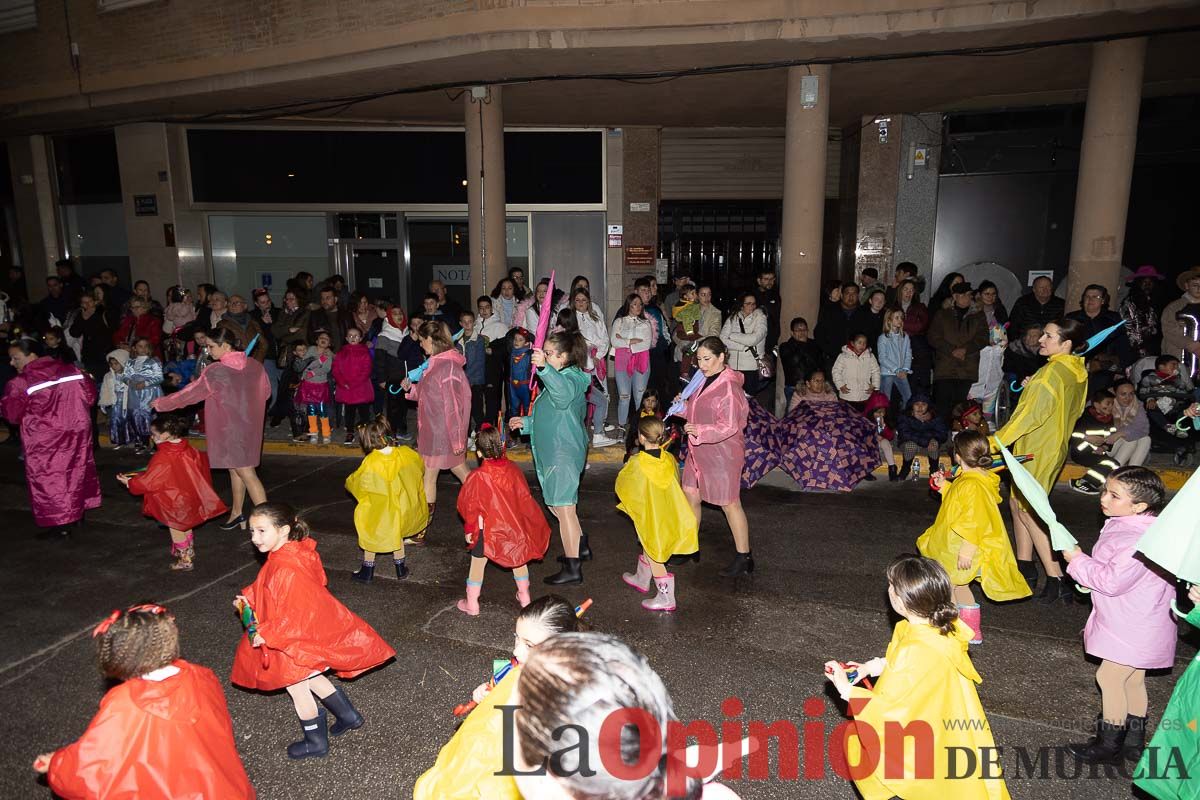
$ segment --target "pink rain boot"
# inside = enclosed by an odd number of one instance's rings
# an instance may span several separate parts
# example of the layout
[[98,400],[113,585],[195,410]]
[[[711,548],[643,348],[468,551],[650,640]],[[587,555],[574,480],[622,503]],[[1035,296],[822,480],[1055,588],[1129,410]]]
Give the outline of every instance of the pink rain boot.
[[514,578],[517,590],[516,598],[517,598],[521,607],[523,608],[529,605],[531,601],[529,587],[529,578],[527,574],[524,578]]
[[672,612],[676,610],[676,602],[674,594],[675,578],[673,574],[669,573],[663,577],[653,578],[658,592],[655,597],[642,601],[641,606],[648,610],[655,611]]
[[457,608],[461,611],[471,616],[478,616],[480,612],[478,600],[481,592],[481,583],[477,583],[467,579],[466,584],[466,598],[457,602]]
[[636,590],[644,594],[648,592],[651,584],[651,572],[650,563],[644,554],[638,556],[637,568],[635,573],[623,573],[622,577],[625,583]]
[[977,604],[970,605],[958,605],[959,619],[972,630],[973,635],[970,644],[981,644],[983,640],[981,625],[981,607]]

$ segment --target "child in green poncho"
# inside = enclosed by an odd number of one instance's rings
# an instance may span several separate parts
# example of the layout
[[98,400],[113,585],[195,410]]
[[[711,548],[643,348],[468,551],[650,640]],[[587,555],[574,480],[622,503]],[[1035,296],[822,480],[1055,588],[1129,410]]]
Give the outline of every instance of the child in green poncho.
[[[1134,772],[1134,785],[1158,800],[1194,800],[1200,797],[1200,783],[1196,780],[1200,772],[1200,740],[1196,731],[1197,719],[1200,714],[1200,654],[1198,654],[1178,681],[1152,739],[1142,754]],[[1194,607],[1185,619],[1192,626],[1200,628],[1200,586],[1191,586],[1188,596]]]
[[588,437],[584,424],[587,394],[591,379],[582,369],[588,360],[585,339],[578,333],[565,331],[548,336],[543,350],[533,350],[532,362],[541,385],[529,415],[511,418],[510,430],[528,432],[537,474],[545,502],[559,522],[565,556],[558,559],[564,566],[558,573],[543,580],[548,585],[582,584],[581,561],[591,559],[591,552],[577,516],[578,485],[586,462]]

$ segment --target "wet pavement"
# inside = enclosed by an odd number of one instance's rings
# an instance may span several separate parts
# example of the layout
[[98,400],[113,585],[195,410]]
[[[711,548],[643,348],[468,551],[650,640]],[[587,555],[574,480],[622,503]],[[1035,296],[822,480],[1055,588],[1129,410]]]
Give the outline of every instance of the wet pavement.
[[[363,729],[334,741],[329,758],[289,763],[283,749],[299,732],[287,695],[267,696],[241,691],[226,682],[241,628],[229,602],[254,577],[259,562],[245,534],[206,526],[197,532],[197,567],[191,574],[169,572],[168,538],[114,479],[115,472],[138,465],[134,456],[105,452],[99,458],[105,503],[69,543],[37,541],[14,449],[0,447],[0,513],[4,515],[3,616],[0,620],[0,681],[6,708],[0,719],[0,798],[49,797],[28,766],[36,754],[68,743],[86,727],[106,687],[96,671],[88,632],[110,609],[150,598],[168,604],[178,616],[184,657],[213,669],[222,678],[247,771],[262,798],[404,798],[454,730],[451,709],[488,675],[491,659],[508,655],[517,606],[508,574],[489,567],[477,619],[456,611],[468,563],[453,505],[457,482],[445,472],[429,547],[409,549],[410,578],[401,583],[384,575],[365,587],[349,580],[359,557],[351,517],[353,505],[341,486],[359,459],[267,456],[260,472],[271,498],[303,507],[320,545],[333,593],[375,627],[398,651],[396,661],[345,686],[368,721]],[[735,582],[715,575],[732,556],[732,542],[720,511],[706,507],[701,527],[702,561],[677,568],[679,612],[652,616],[619,578],[636,563],[637,543],[628,519],[616,512],[612,486],[618,465],[592,464],[583,482],[579,512],[597,557],[585,567],[586,584],[561,591],[574,602],[595,599],[587,618],[595,629],[618,635],[646,655],[670,688],[680,718],[722,723],[721,701],[735,695],[746,705],[742,720],[821,722],[829,732],[842,720],[840,705],[821,676],[826,659],[863,660],[883,653],[894,621],[887,609],[883,569],[896,553],[915,550],[914,541],[937,513],[922,484],[863,484],[851,494],[804,494],[778,472],[744,495],[758,572]],[[1019,747],[1037,764],[1037,750],[1082,738],[1074,733],[1100,710],[1093,666],[1083,657],[1080,634],[1088,606],[1049,607],[1023,602],[982,608],[986,643],[971,652],[984,681],[979,693],[1006,761],[1013,798],[1124,798],[1132,795],[1128,779],[1080,773],[1050,751],[1045,777],[1014,777]],[[854,788],[830,772],[823,781],[742,780],[731,783],[743,798],[854,798]],[[1088,548],[1100,530],[1098,504],[1059,485],[1052,497],[1061,518]],[[1157,719],[1179,673],[1195,651],[1195,639],[1179,644],[1176,671],[1148,677],[1152,718]],[[562,550],[555,535],[546,562],[532,568],[534,596]],[[805,714],[804,701],[815,696],[824,703],[820,720]],[[216,487],[227,497],[228,481],[221,476]]]

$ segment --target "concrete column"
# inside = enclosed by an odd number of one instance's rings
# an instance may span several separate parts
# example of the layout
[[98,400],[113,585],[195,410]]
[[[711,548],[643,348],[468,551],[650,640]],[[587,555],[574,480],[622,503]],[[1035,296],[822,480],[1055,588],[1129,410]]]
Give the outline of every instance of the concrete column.
[[49,143],[42,135],[7,139],[17,225],[15,236],[19,240],[30,300],[38,300],[45,295],[45,277],[56,274],[54,265],[61,253],[55,186],[47,150]]
[[[161,123],[138,123],[116,127],[115,131],[124,215],[132,281],[145,280],[150,284],[152,295],[161,302],[166,287],[181,283],[178,249],[175,230],[175,204],[171,181],[171,168],[167,126]],[[154,213],[150,214],[144,207],[139,216],[134,196],[154,198]]]
[[467,178],[472,299],[488,291],[507,271],[504,149],[502,93],[501,86],[486,87],[486,96],[477,99],[474,88],[464,93],[464,109],[466,133]]
[[[831,67],[789,67],[786,110],[785,167],[779,279],[782,303],[781,328],[785,332],[791,317],[804,316],[815,327],[820,300],[823,226]],[[801,79],[810,74],[818,78],[818,102],[811,108],[803,108],[801,102]],[[778,343],[768,343],[769,349]]]
[[1146,45],[1146,39],[1129,39],[1094,44],[1080,159],[1066,300],[1069,309],[1078,308],[1082,290],[1087,284],[1095,283],[1107,286],[1113,298],[1117,296],[1138,123]]

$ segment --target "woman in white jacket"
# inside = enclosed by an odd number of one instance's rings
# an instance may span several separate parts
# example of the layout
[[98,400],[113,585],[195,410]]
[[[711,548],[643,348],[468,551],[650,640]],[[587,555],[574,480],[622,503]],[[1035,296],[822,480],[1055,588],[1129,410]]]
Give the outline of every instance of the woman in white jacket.
[[756,295],[750,291],[741,295],[741,302],[739,310],[728,318],[722,328],[720,337],[728,349],[728,363],[731,368],[741,373],[744,378],[744,391],[751,396],[759,391],[761,378],[758,373],[757,358],[764,356],[767,333],[767,320],[765,314],[757,308]]
[[623,429],[628,422],[631,393],[635,412],[640,406],[649,378],[649,351],[657,341],[657,324],[645,314],[643,300],[636,294],[630,294],[613,325],[611,341],[614,355],[614,370],[618,393],[618,423]]
[[611,439],[604,434],[609,402],[607,386],[607,357],[610,345],[608,330],[601,313],[593,304],[588,289],[580,287],[572,292],[570,300],[573,306],[579,330],[585,340],[589,356],[587,371],[594,377],[586,401],[593,407],[593,447],[604,447],[619,443],[618,439]]

